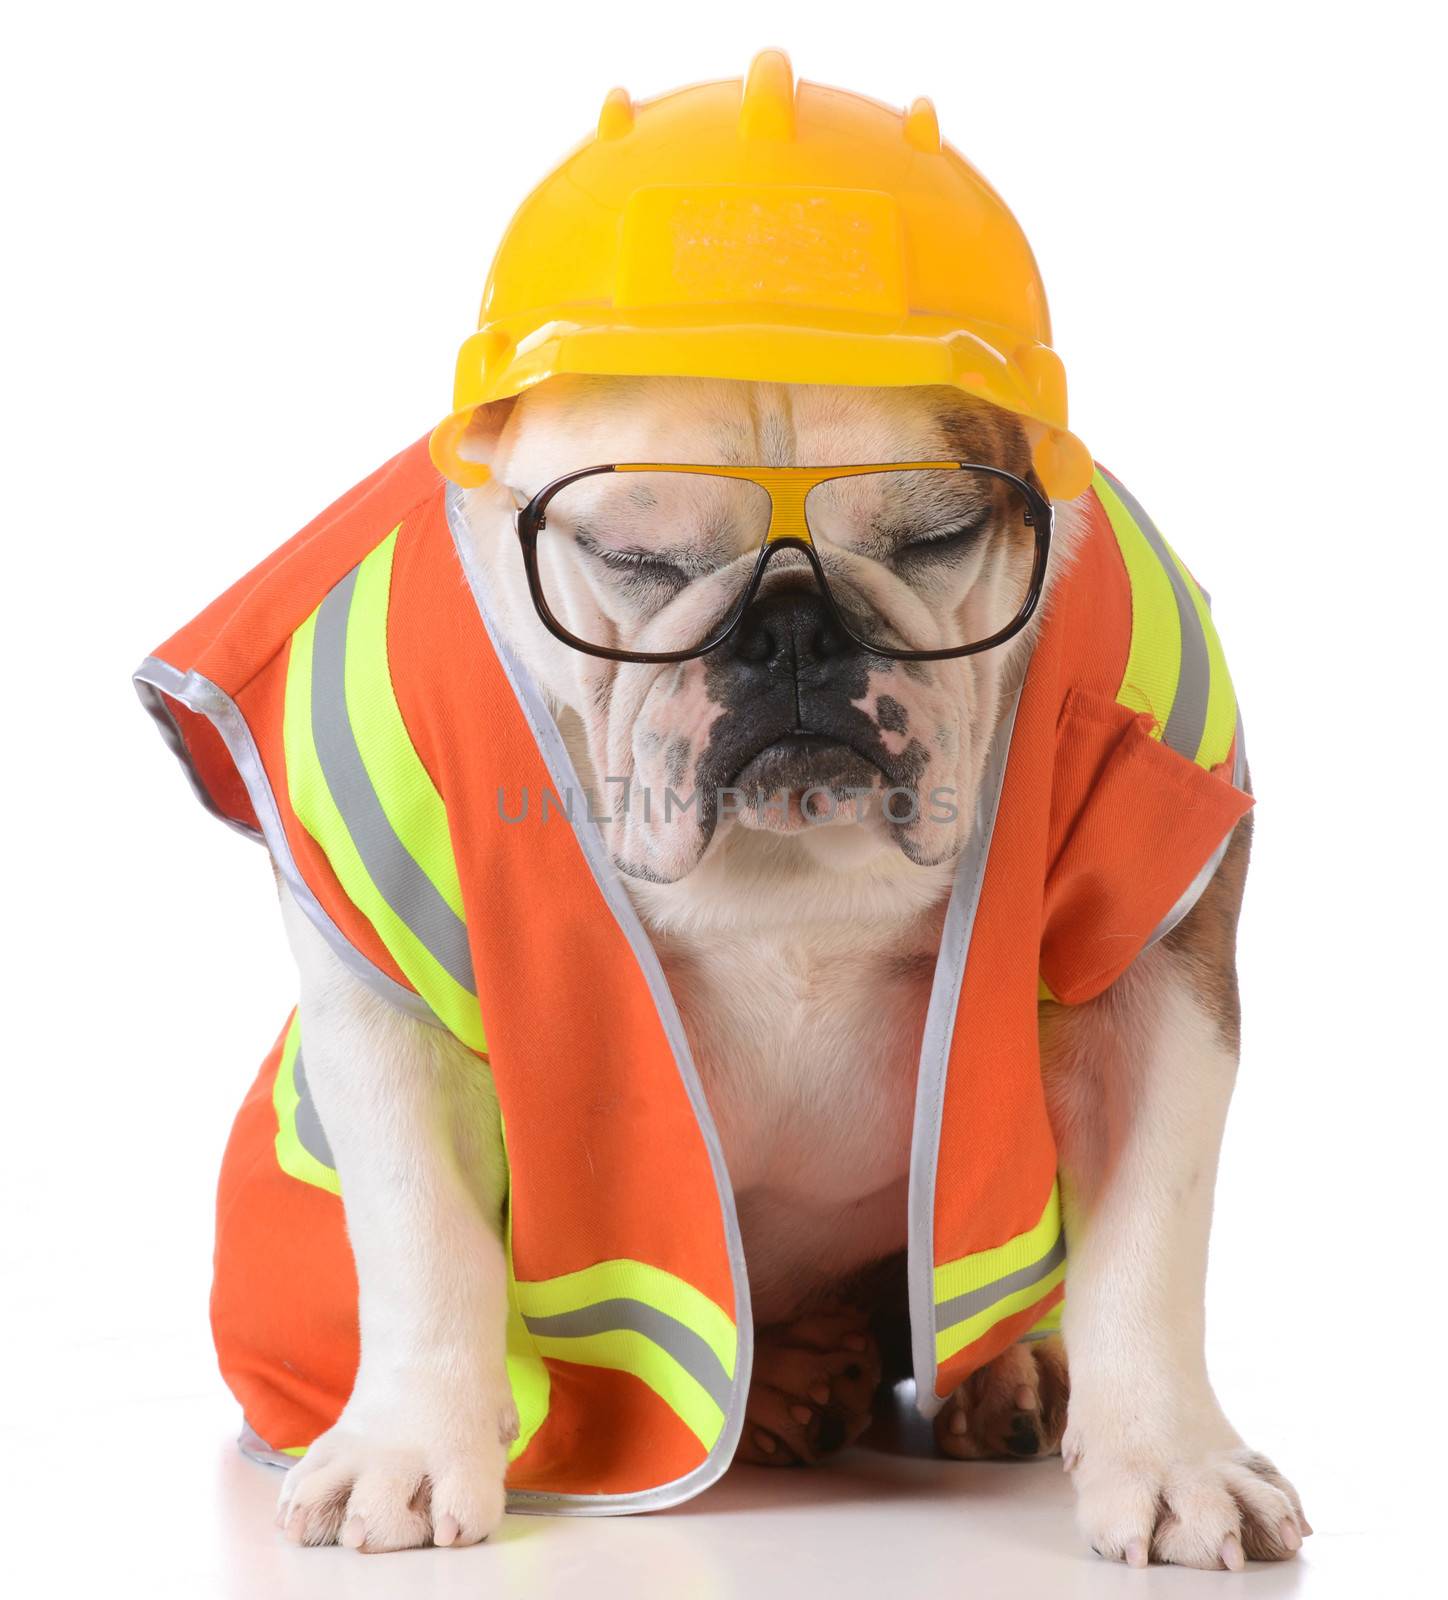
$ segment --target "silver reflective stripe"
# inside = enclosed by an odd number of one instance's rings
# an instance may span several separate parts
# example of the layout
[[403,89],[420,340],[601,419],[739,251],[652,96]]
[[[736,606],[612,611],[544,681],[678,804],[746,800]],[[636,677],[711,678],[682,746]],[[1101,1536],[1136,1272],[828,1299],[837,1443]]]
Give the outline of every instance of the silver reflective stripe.
[[934,1289],[934,1210],[944,1092],[965,967],[1003,785],[1011,741],[1029,660],[1022,664],[1022,678],[1002,711],[982,775],[972,829],[958,863],[944,923],[918,1068],[908,1191],[908,1257],[909,1311],[917,1409],[927,1418],[935,1415],[944,1403],[936,1394],[936,1309]]
[[1206,639],[1188,585],[1158,530],[1136,498],[1111,473],[1100,470],[1132,517],[1156,555],[1171,584],[1178,611],[1181,640],[1181,662],[1176,694],[1162,736],[1163,742],[1176,752],[1194,761],[1205,730],[1210,684],[1210,668]]
[[[670,1483],[631,1493],[583,1495],[533,1491],[509,1491],[508,1508],[515,1511],[589,1515],[663,1509],[689,1500],[716,1481],[732,1461],[743,1427],[753,1354],[753,1326],[747,1273],[734,1196],[718,1134],[675,1003],[656,953],[606,849],[599,826],[583,816],[571,819],[576,836],[603,898],[627,938],[652,997],[708,1153],[724,1228],[734,1292],[733,1318],[737,1335],[736,1371],[723,1409],[725,1420],[720,1436],[704,1463]],[[498,659],[531,730],[559,796],[585,792],[556,723],[538,687],[494,621],[488,601],[488,581],[468,521],[463,491],[450,484],[446,492],[446,514],[457,553]]]
[[[163,694],[210,720],[223,741],[248,794],[274,865],[290,893],[347,969],[382,998],[412,1016],[436,1026],[442,1026],[421,997],[380,970],[349,942],[321,905],[296,866],[274,796],[254,739],[238,707],[214,682],[193,671],[184,673],[158,657],[147,657],[133,675],[139,697],[186,770],[194,788],[212,813],[222,816],[193,769],[186,749],[161,698]],[[234,821],[232,825],[254,840],[258,834]]]
[[716,1353],[700,1335],[681,1322],[645,1302],[629,1298],[615,1298],[563,1313],[523,1318],[530,1331],[540,1336],[557,1338],[578,1337],[619,1330],[635,1331],[660,1347],[699,1382],[723,1412],[728,1413],[733,1383]]
[[250,1459],[264,1465],[275,1466],[288,1471],[301,1457],[286,1454],[273,1448],[260,1436],[243,1415],[243,1426],[237,1442],[242,1453]]
[[1055,1242],[1043,1257],[998,1279],[939,1304],[936,1309],[936,1324],[937,1332],[966,1320],[1020,1290],[1025,1289],[1045,1278],[1065,1259],[1066,1247],[1064,1232],[1058,1232]]
[[330,795],[379,894],[439,963],[467,993],[476,993],[466,925],[451,908],[396,834],[368,775],[348,713],[345,680],[348,619],[358,571],[354,569],[333,588],[319,608],[314,636],[311,693],[312,739]]
[[294,1114],[295,1131],[303,1148],[325,1167],[335,1170],[335,1160],[306,1080],[302,1048],[299,1046],[293,1060],[293,1087],[299,1099]]
[[206,810],[237,832],[254,841],[265,842],[260,830],[230,816],[220,808],[194,768],[183,735],[167,701],[167,694],[176,699],[183,698],[171,688],[164,695],[158,685],[162,680],[152,681],[159,672],[172,675],[176,684],[184,681],[181,674],[158,658],[148,657],[133,675],[133,682],[143,706],[155,723],[165,743],[180,763],[194,793]]

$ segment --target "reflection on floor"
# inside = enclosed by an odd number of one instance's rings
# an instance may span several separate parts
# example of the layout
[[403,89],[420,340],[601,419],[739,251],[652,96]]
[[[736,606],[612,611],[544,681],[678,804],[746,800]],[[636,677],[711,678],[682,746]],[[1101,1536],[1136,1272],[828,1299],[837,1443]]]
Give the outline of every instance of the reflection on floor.
[[495,1538],[479,1548],[365,1557],[341,1550],[305,1551],[286,1545],[271,1523],[280,1472],[245,1460],[236,1449],[230,1399],[219,1392],[160,1395],[146,1384],[95,1419],[105,1463],[91,1455],[77,1468],[74,1431],[40,1429],[9,1457],[54,1487],[23,1545],[11,1545],[9,1572],[20,1555],[33,1582],[57,1593],[114,1593],[120,1571],[146,1599],[304,1600],[526,1596],[528,1600],[608,1600],[657,1596],[669,1600],[850,1600],[900,1596],[915,1600],[1023,1600],[1224,1593],[1222,1586],[1251,1582],[1254,1600],[1292,1594],[1316,1600],[1394,1592],[1392,1573],[1412,1571],[1414,1547],[1381,1534],[1333,1535],[1330,1505],[1309,1505],[1319,1531],[1298,1560],[1276,1568],[1250,1567],[1242,1578],[1161,1568],[1138,1574],[1100,1560],[1081,1544],[1073,1525],[1071,1490],[1058,1461],[956,1464],[931,1455],[929,1428],[903,1403],[863,1444],[820,1469],[782,1471],[738,1466],[706,1494],[673,1511],[626,1518],[508,1516]]

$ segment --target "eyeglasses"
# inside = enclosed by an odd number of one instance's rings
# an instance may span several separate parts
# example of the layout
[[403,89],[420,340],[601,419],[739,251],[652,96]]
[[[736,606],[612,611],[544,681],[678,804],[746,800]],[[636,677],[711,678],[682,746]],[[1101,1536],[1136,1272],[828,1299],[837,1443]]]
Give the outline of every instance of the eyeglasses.
[[738,634],[773,562],[769,592],[796,587],[787,574],[808,568],[824,605],[819,626],[836,629],[863,650],[898,660],[938,660],[971,655],[1002,644],[1024,628],[1038,604],[1046,572],[1052,527],[1052,505],[1034,485],[1000,468],[969,462],[930,461],[825,467],[741,467],[630,463],[593,466],[547,483],[516,515],[531,597],[542,622],[560,641],[591,655],[617,661],[672,664],[704,656]]

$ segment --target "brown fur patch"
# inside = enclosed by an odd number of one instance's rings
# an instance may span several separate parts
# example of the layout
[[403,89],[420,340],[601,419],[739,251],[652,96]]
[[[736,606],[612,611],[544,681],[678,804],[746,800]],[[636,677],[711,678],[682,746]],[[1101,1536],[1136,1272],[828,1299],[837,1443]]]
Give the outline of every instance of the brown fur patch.
[[985,402],[950,392],[937,413],[937,422],[951,458],[994,466],[1025,477],[1031,472],[1031,448],[1023,424],[1011,414]]

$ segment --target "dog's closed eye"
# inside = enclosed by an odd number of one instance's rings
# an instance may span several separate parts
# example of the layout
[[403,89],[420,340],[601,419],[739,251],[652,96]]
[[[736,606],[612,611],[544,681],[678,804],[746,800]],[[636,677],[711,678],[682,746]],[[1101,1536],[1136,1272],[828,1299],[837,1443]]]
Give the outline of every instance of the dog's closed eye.
[[695,552],[675,549],[664,551],[617,545],[601,540],[585,528],[574,529],[574,541],[578,549],[619,584],[625,593],[636,592],[657,600],[661,591],[678,591],[694,579],[714,570],[713,564]]
[[923,535],[906,539],[891,551],[890,560],[903,570],[908,571],[926,565],[959,560],[969,553],[992,521],[994,507],[986,506],[966,520],[934,530]]
[[604,544],[580,531],[575,537],[579,548],[610,571],[630,576],[679,584],[689,581],[688,576],[680,566],[652,551],[624,548]]

